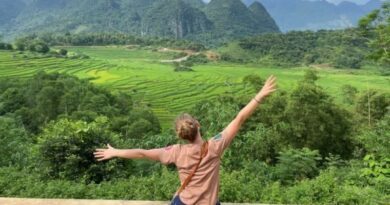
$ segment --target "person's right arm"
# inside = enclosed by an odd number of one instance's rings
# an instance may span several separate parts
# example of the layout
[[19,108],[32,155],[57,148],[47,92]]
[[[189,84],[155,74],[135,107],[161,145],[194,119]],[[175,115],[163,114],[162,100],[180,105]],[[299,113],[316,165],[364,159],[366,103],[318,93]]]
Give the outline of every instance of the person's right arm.
[[276,90],[276,79],[274,76],[270,76],[265,83],[263,87],[251,101],[241,110],[235,118],[222,132],[222,137],[224,138],[225,142],[224,148],[226,148],[231,142],[237,134],[242,125],[252,114],[260,103],[269,95]]

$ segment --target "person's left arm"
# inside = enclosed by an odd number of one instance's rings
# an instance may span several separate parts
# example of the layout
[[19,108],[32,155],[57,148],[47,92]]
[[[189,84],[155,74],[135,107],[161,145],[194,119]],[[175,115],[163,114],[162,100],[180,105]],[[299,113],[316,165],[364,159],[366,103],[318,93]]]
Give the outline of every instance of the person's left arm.
[[111,146],[107,144],[108,149],[97,149],[94,153],[95,158],[99,161],[101,161],[111,159],[116,157],[120,158],[131,159],[146,159],[156,161],[161,161],[161,156],[163,155],[164,149],[153,149],[149,150],[141,149],[116,149]]

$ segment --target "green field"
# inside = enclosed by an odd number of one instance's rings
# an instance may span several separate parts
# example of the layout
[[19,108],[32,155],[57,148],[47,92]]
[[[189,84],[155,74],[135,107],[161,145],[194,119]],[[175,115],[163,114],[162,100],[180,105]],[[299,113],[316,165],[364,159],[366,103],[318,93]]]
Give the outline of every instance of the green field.
[[[276,75],[279,81],[279,89],[290,90],[302,77],[306,68],[291,68],[287,69],[217,62],[192,67],[195,72],[174,72],[171,63],[161,63],[160,60],[172,59],[176,53],[172,52],[160,52],[142,48],[132,49],[111,46],[109,47],[66,47],[69,51],[85,53],[92,58],[88,59],[42,58],[23,58],[23,55],[16,52],[0,51],[0,77],[28,77],[40,70],[51,72],[63,72],[75,75],[82,78],[89,78],[94,77],[93,83],[116,90],[120,90],[131,93],[135,99],[150,106],[159,118],[163,127],[170,126],[173,119],[180,112],[187,111],[194,104],[204,99],[212,99],[223,93],[243,94],[247,95],[254,94],[252,88],[246,86],[241,82],[243,77],[249,74],[258,74],[264,78],[272,74]],[[337,101],[341,102],[341,86],[349,84],[361,90],[376,89],[390,91],[390,77],[380,76],[370,71],[364,70],[345,70],[323,69],[318,71],[320,78],[317,83],[325,88]]]

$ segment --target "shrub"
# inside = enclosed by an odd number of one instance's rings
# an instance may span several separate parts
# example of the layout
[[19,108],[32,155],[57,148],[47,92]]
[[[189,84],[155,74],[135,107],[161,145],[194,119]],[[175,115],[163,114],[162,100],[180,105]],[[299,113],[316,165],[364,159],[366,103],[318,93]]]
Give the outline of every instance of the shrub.
[[290,149],[280,152],[280,156],[276,158],[279,160],[275,168],[276,175],[282,182],[287,184],[291,183],[308,178],[311,178],[317,175],[319,171],[318,163],[321,159],[318,150],[311,150],[307,148],[300,149]]
[[22,167],[27,166],[29,155],[30,148],[31,144],[31,140],[22,125],[12,118],[1,116],[0,117],[0,166],[13,166]]
[[72,121],[65,119],[50,123],[38,138],[37,152],[41,171],[43,175],[53,179],[64,179],[98,183],[104,180],[108,180],[114,177],[122,176],[126,176],[128,172],[129,164],[122,160],[117,159],[101,162],[97,162],[94,158],[93,153],[96,148],[103,148],[108,142],[114,145],[119,143],[119,137],[113,133],[109,131],[107,118],[101,117],[90,123],[86,123],[82,121]]

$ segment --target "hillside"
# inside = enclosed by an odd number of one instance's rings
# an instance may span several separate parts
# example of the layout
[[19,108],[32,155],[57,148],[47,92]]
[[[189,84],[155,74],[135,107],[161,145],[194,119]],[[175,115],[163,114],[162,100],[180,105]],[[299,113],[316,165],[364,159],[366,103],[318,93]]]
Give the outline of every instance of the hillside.
[[371,11],[380,7],[382,3],[378,0],[372,0],[364,5],[360,5],[350,2],[343,2],[337,5],[324,1],[293,0],[242,0],[248,6],[255,2],[261,2],[275,20],[282,31],[299,30],[305,30],[334,29],[346,28],[356,26],[359,19]]
[[[279,32],[276,24],[265,9],[258,9],[253,13],[239,0],[214,0],[206,5],[200,0],[109,0],[105,1],[83,0],[28,0],[23,2],[24,7],[20,6],[21,10],[9,16],[4,24],[0,24],[0,30],[6,39],[12,39],[21,35],[36,33],[86,33],[107,32],[124,33],[142,36],[151,36],[181,38],[206,40],[211,38],[215,39],[222,35],[231,38],[239,36],[248,36],[268,32]],[[13,1],[7,0],[8,4],[1,6],[6,10],[12,7]]]
[[[17,16],[25,6],[25,4],[23,1],[19,0],[2,0],[0,6],[0,25],[3,25],[7,24],[11,20]],[[1,26],[0,27],[0,32],[1,30]]]
[[147,13],[143,20],[142,31],[142,35],[162,36],[175,37],[176,39],[183,38],[191,34],[196,34],[205,32],[209,31],[213,28],[213,24],[206,16],[203,12],[187,3],[181,0],[162,0],[155,3]]

